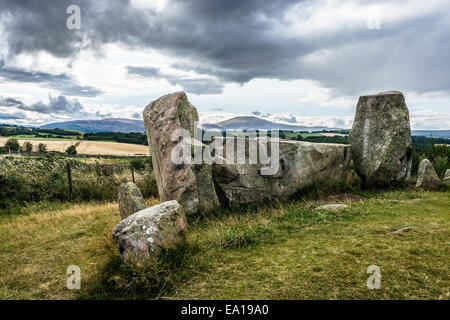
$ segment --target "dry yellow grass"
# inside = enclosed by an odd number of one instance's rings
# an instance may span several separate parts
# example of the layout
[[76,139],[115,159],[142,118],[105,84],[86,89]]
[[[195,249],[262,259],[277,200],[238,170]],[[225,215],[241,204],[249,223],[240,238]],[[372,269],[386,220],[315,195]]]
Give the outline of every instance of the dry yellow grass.
[[2,255],[2,260],[0,268],[0,299],[50,299],[75,298],[77,293],[66,289],[66,268],[70,265],[79,265],[82,271],[82,278],[87,279],[100,268],[108,257],[109,252],[108,248],[113,245],[110,233],[115,223],[120,220],[116,203],[93,203],[76,205],[67,209],[45,212],[39,212],[23,216],[3,217],[0,226],[3,253],[11,252],[11,255]]
[[149,147],[147,146],[133,144],[110,142],[84,141],[77,147],[78,153],[83,154],[119,155],[149,155]]
[[[18,139],[21,146],[24,142],[28,142],[32,143],[35,150],[40,143],[44,143],[47,147],[47,151],[61,152],[65,152],[68,147],[74,144],[80,143],[77,148],[78,154],[95,155],[115,155],[120,156],[145,155],[149,155],[149,150],[148,146],[124,143],[94,141],[85,141],[49,140],[34,140]],[[4,145],[9,138],[0,137],[0,145]]]
[[[369,198],[359,202],[347,202],[349,208],[339,212],[318,212],[313,209],[319,204],[312,201],[295,201],[275,204],[234,213],[207,215],[202,219],[190,221],[186,247],[178,252],[184,254],[165,258],[157,269],[138,271],[123,266],[110,232],[120,219],[116,203],[103,203],[95,202],[84,204],[41,203],[34,207],[26,207],[22,215],[0,215],[0,299],[75,299],[80,298],[103,299],[161,298],[171,299],[450,299],[450,280],[448,276],[450,211],[450,199],[445,192],[396,191],[370,194]],[[81,266],[81,291],[71,291],[66,288],[66,268],[72,264]],[[373,263],[381,268],[381,290],[367,289],[367,267]],[[393,235],[389,232],[411,225],[412,231]],[[148,199],[147,206],[157,204],[158,200]]]
[[[43,207],[29,207],[23,215],[0,216],[0,300],[9,299],[72,299],[77,298],[79,292],[67,289],[66,284],[67,275],[66,270],[69,265],[78,265],[81,270],[81,284],[82,288],[89,284],[91,279],[95,279],[112,257],[118,254],[112,236],[112,230],[115,224],[121,220],[116,202],[103,203],[99,202],[76,204],[50,203]],[[158,203],[158,199],[147,199],[148,206]]]

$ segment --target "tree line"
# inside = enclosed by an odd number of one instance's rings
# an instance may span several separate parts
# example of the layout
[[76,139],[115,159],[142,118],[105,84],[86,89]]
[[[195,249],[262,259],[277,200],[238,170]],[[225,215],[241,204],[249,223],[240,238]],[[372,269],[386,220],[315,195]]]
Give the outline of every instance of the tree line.
[[24,135],[33,135],[39,137],[43,136],[41,134],[64,136],[78,136],[81,134],[78,132],[65,130],[56,128],[57,129],[44,129],[31,127],[27,127],[11,125],[0,125],[0,136],[5,136],[5,137],[9,136]]
[[113,141],[117,142],[144,145],[148,145],[146,133],[133,132],[129,133],[115,132],[99,132],[97,133],[86,133],[82,136],[84,140],[103,141]]
[[[9,138],[6,142],[4,146],[0,146],[0,154],[7,154],[13,152],[20,152],[21,154],[25,154],[30,155],[34,153],[40,154],[44,154],[48,153],[47,146],[45,143],[40,143],[35,147],[30,141],[25,141],[21,146],[17,138]],[[73,155],[77,154],[76,144],[75,144],[68,147],[65,152],[69,155]]]

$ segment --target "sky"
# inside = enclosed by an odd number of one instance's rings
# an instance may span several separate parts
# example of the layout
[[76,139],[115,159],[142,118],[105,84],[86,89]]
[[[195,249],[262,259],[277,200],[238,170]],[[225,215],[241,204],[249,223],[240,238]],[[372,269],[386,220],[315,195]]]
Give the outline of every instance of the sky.
[[[1,0],[0,5],[0,123],[36,126],[53,122],[81,119],[122,118],[142,119],[142,111],[150,102],[166,94],[183,90],[198,110],[202,123],[212,123],[239,115],[252,115],[281,123],[351,128],[359,96],[391,90],[403,91],[409,109],[412,129],[450,129],[450,0],[426,0],[367,1],[363,0],[245,0],[95,0]],[[67,8],[74,5],[79,7],[79,21],[76,12]]]

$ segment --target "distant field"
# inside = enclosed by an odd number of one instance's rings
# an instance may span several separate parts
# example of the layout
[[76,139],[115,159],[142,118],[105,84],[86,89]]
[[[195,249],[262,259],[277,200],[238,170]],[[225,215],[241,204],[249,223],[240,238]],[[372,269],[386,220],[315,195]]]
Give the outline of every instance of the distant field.
[[[329,137],[338,136],[344,137],[348,135],[344,134],[328,132],[315,132],[311,133],[301,133],[302,138],[314,137],[325,136]],[[289,133],[285,135],[288,137],[297,136],[297,133]]]
[[112,142],[85,141],[83,140],[77,149],[80,154],[91,154],[114,155],[131,155],[142,154],[149,155],[149,147],[147,146],[132,144]]
[[[320,133],[300,133],[301,137],[304,138],[313,137],[322,136],[322,134]],[[288,132],[286,133],[285,134],[286,138],[293,138],[297,137],[298,133],[292,132]]]
[[[47,139],[43,140],[23,139],[19,139],[19,143],[22,144],[27,141],[31,142],[36,148],[39,143],[44,143],[47,147],[47,151],[64,152],[71,145],[79,143],[77,150],[79,154],[96,155],[116,155],[120,156],[133,155],[149,155],[149,150],[148,146],[139,145],[123,143],[109,142],[90,141],[68,140],[51,140]],[[0,137],[0,145],[4,145],[9,138],[10,137]]]

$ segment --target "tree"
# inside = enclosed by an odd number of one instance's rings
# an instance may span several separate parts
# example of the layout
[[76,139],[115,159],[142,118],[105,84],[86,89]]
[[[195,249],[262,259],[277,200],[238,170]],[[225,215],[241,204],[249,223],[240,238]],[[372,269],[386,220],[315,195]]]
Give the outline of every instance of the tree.
[[27,141],[22,145],[22,150],[27,154],[31,154],[33,150],[33,146],[31,142]]
[[5,144],[5,147],[9,149],[11,151],[18,151],[20,149],[20,145],[17,139],[15,138],[9,138]]
[[38,147],[38,151],[40,154],[44,154],[47,153],[47,146],[44,144],[43,143],[39,143]]
[[77,153],[76,146],[74,145],[69,146],[66,150],[66,153],[70,155],[76,155]]

